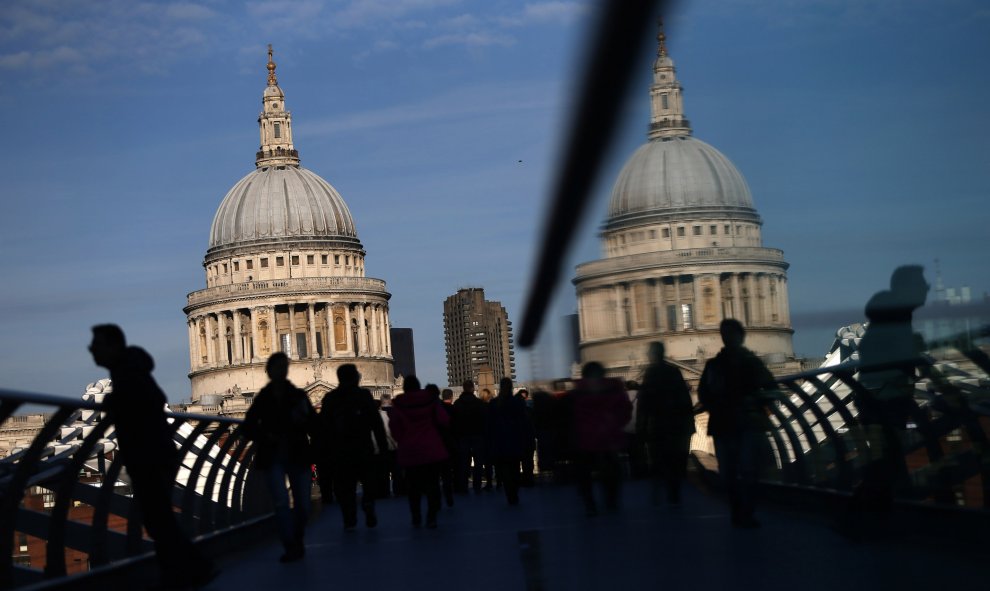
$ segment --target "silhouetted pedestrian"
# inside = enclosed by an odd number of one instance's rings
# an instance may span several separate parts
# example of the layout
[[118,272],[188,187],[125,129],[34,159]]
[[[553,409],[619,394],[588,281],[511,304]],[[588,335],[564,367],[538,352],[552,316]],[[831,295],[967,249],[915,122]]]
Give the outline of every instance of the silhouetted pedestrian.
[[890,278],[890,289],[876,293],[866,305],[865,313],[869,322],[858,348],[862,368],[859,378],[864,390],[856,393],[855,402],[859,413],[858,418],[866,439],[860,451],[868,456],[862,480],[853,493],[846,517],[849,535],[855,536],[867,533],[869,529],[882,526],[890,512],[896,487],[907,482],[908,475],[902,442],[902,433],[909,418],[916,409],[913,395],[917,363],[924,348],[923,339],[912,330],[913,311],[924,305],[930,287],[923,277],[923,266],[910,265],[897,268]]
[[[447,506],[451,508],[454,504],[454,494],[457,464],[457,442],[449,423],[448,425],[440,428],[441,435],[448,454],[448,459],[444,461],[441,467],[441,489]],[[453,392],[450,388],[440,391],[441,408],[447,413],[448,418],[452,418],[453,410]],[[437,386],[432,386],[439,390]]]
[[621,477],[619,454],[628,443],[624,429],[632,416],[632,406],[621,380],[605,377],[605,368],[599,362],[589,362],[582,367],[582,379],[578,380],[575,388],[566,395],[565,401],[569,408],[568,416],[572,419],[571,436],[579,491],[588,516],[597,515],[598,509],[592,490],[593,472],[598,471],[604,488],[606,508],[613,510],[618,509]]
[[319,416],[322,461],[331,467],[336,499],[340,505],[344,529],[353,529],[357,524],[357,509],[356,488],[359,481],[362,486],[361,505],[365,515],[366,526],[372,528],[376,526],[375,498],[380,494],[381,474],[384,469],[384,453],[388,447],[388,440],[378,406],[370,391],[359,386],[361,376],[354,364],[342,364],[337,370],[338,387],[326,394],[323,399]]
[[487,461],[485,455],[486,443],[485,436],[486,404],[474,394],[474,384],[470,380],[464,382],[462,393],[453,404],[451,428],[456,439],[458,448],[457,484],[455,489],[461,492],[468,492],[468,477],[470,472],[473,489],[476,493],[481,492],[484,465]]
[[510,505],[519,504],[519,491],[521,480],[521,462],[527,453],[532,454],[530,443],[533,439],[532,427],[524,400],[512,394],[512,379],[504,376],[500,381],[498,395],[488,404],[488,444],[489,454],[499,481],[504,488],[507,500]]
[[[285,550],[280,562],[291,562],[304,557],[304,532],[310,506],[311,468],[314,455],[309,437],[317,432],[317,416],[305,392],[288,381],[289,359],[284,353],[276,352],[269,357],[266,368],[270,382],[258,393],[246,414],[243,425],[245,436],[252,440],[255,446],[255,465],[264,475],[273,500],[279,535]],[[289,497],[290,490],[292,499],[291,509]]]
[[524,487],[530,487],[534,486],[535,482],[534,474],[535,470],[535,462],[536,444],[535,431],[532,427],[533,423],[533,408],[528,389],[522,388],[514,396],[523,402],[530,427],[530,432],[525,443],[526,447],[521,458],[521,472],[520,485]]
[[688,387],[679,369],[664,360],[664,344],[655,341],[649,348],[650,364],[644,375],[643,382],[638,391],[636,417],[636,430],[641,440],[646,444],[649,456],[650,471],[655,480],[654,489],[654,502],[658,501],[661,482],[666,485],[668,503],[679,504],[681,484],[685,476],[691,437],[695,431],[693,407]]
[[555,399],[549,392],[538,390],[533,393],[532,400],[532,420],[536,441],[537,463],[540,473],[552,472],[555,468],[559,435],[559,422]]
[[437,528],[437,517],[441,504],[439,477],[441,465],[449,456],[443,444],[440,428],[449,424],[449,418],[437,397],[421,389],[417,377],[410,375],[404,379],[404,393],[395,398],[390,417],[390,427],[397,444],[397,459],[399,464],[406,469],[408,497],[413,526],[418,527],[422,524],[421,501],[423,495],[427,496],[427,509],[426,526],[431,529]]
[[155,363],[150,355],[141,348],[126,345],[124,333],[117,325],[105,324],[92,327],[93,336],[89,349],[96,364],[109,370],[113,391],[104,400],[104,407],[115,428],[119,452],[136,501],[140,507],[144,526],[153,541],[163,583],[166,588],[180,588],[203,585],[213,578],[216,572],[211,562],[200,554],[177,522],[171,500],[180,458],[173,437],[174,430],[168,425],[165,414],[166,397],[151,375]]
[[699,385],[699,400],[709,415],[708,434],[713,437],[720,474],[725,484],[730,504],[732,524],[737,527],[756,528],[760,525],[754,516],[755,502],[754,495],[758,469],[758,456],[766,444],[766,432],[770,427],[765,405],[772,397],[769,390],[775,386],[773,376],[760,359],[744,346],[745,331],[741,323],[734,319],[724,319],[720,325],[720,332],[724,345],[716,357],[706,363]]

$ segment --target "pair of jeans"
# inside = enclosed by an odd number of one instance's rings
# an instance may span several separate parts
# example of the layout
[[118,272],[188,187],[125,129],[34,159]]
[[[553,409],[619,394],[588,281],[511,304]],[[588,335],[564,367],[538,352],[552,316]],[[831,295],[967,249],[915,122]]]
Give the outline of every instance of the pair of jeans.
[[764,434],[746,430],[741,430],[734,433],[714,437],[715,448],[719,471],[724,483],[729,501],[733,521],[744,521],[752,519],[755,508],[755,492],[758,470],[756,454],[759,440]]
[[427,499],[427,522],[435,521],[441,506],[441,497],[439,480],[441,467],[441,462],[416,466],[407,467],[407,485],[408,497],[411,515],[414,523],[418,524],[421,518],[421,500],[424,493]]
[[[272,498],[279,536],[286,550],[302,549],[303,535],[310,508],[311,468],[307,465],[276,462],[263,473]],[[292,503],[290,508],[290,490]]]

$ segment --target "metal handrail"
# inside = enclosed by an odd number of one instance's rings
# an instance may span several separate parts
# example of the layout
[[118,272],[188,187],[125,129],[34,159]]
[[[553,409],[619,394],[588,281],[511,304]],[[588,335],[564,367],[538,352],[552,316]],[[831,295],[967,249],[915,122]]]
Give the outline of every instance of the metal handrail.
[[[95,401],[0,389],[0,425],[26,405],[48,407],[53,411],[27,448],[0,460],[0,588],[11,588],[70,575],[67,562],[74,563],[68,551],[81,552],[91,569],[152,552],[151,544],[143,535],[141,519],[129,491],[115,440],[105,437],[112,426],[101,403]],[[270,513],[270,507],[252,475],[253,446],[241,435],[241,419],[188,413],[166,412],[182,462],[172,496],[176,507],[181,507],[181,521],[191,535],[204,536],[242,526]],[[15,552],[15,537],[28,540],[29,552]],[[53,503],[36,499],[35,488],[53,496]],[[94,472],[92,482],[80,480],[80,474],[87,470]],[[64,439],[59,437],[60,430],[77,425]]]
[[[990,388],[985,383],[965,391],[944,376],[928,357],[866,366],[856,360],[780,377],[767,387],[777,394],[768,396],[767,410],[774,428],[768,429],[763,457],[762,477],[765,481],[848,491],[856,486],[868,464],[875,459],[876,450],[870,451],[869,427],[860,423],[857,401],[873,394],[858,378],[861,373],[897,369],[915,373],[914,396],[905,398],[909,421],[901,433],[910,480],[897,492],[902,498],[990,508],[990,414],[980,403],[990,399]],[[979,352],[963,352],[985,371],[990,372]]]

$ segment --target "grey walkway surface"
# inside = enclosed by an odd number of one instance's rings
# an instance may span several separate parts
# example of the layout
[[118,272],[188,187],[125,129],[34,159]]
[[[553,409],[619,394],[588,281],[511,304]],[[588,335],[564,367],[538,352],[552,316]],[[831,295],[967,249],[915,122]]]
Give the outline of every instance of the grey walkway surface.
[[757,530],[733,530],[722,502],[688,486],[681,509],[652,506],[648,482],[626,483],[620,512],[585,518],[573,488],[550,484],[522,490],[521,506],[508,507],[502,494],[493,492],[456,497],[455,507],[442,510],[437,530],[412,529],[405,499],[389,499],[378,502],[379,526],[344,532],[336,504],[316,516],[307,532],[305,560],[285,566],[277,562],[281,549],[276,540],[227,557],[221,562],[222,574],[205,589],[419,590],[456,589],[671,589],[763,589],[989,589],[990,575],[986,560],[968,549],[919,539],[894,539],[853,545],[830,530],[825,521],[763,508],[758,515],[764,526]]

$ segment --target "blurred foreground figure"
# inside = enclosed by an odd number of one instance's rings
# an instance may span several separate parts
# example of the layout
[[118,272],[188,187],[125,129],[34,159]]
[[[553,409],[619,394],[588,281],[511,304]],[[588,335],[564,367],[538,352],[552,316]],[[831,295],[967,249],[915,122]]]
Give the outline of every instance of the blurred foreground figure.
[[745,331],[741,323],[734,319],[724,319],[719,327],[724,346],[716,357],[706,363],[699,385],[699,400],[709,414],[708,433],[714,440],[720,475],[724,481],[730,505],[732,524],[737,527],[756,528],[760,525],[754,516],[754,493],[758,470],[758,456],[765,444],[765,433],[770,426],[765,407],[769,399],[766,389],[773,386],[775,379],[760,359],[743,346]]
[[93,336],[89,349],[96,364],[109,370],[114,390],[103,401],[106,411],[115,426],[120,455],[129,477],[134,497],[140,508],[145,529],[153,540],[164,588],[176,589],[204,585],[217,574],[211,562],[199,554],[176,520],[171,499],[180,458],[165,416],[166,397],[151,375],[154,363],[149,354],[140,348],[126,345],[124,333],[117,325],[105,324],[92,327]]
[[[264,473],[273,500],[277,527],[286,552],[279,558],[282,563],[301,559],[304,555],[304,530],[310,506],[310,499],[312,455],[310,437],[316,430],[316,414],[305,392],[288,382],[289,359],[284,353],[276,352],[268,360],[266,369],[270,382],[261,390],[248,410],[242,427],[246,436],[255,443],[255,466]],[[290,510],[286,479],[292,496],[292,505]]]
[[[847,516],[847,525],[857,531],[848,531],[853,535],[863,532],[865,528],[882,525],[892,506],[895,488],[908,479],[901,437],[907,421],[916,406],[913,398],[916,362],[924,348],[923,339],[912,330],[912,318],[914,310],[924,305],[930,287],[923,277],[923,267],[912,265],[897,268],[892,275],[889,289],[877,293],[867,303],[865,311],[869,323],[859,347],[861,365],[860,380],[865,390],[856,393],[855,400],[867,445],[868,463],[865,468],[862,481],[853,493]],[[881,369],[869,369],[880,364],[888,366]]]
[[586,513],[589,517],[597,515],[598,509],[592,491],[592,472],[598,470],[604,488],[606,509],[613,510],[618,509],[621,472],[618,453],[626,447],[627,439],[624,429],[632,415],[632,404],[620,379],[606,378],[604,368],[599,362],[589,362],[582,367],[582,379],[577,382],[576,388],[566,395],[566,404],[570,406],[572,445],[576,467],[579,493],[585,505]]
[[397,458],[399,465],[406,469],[408,498],[413,527],[422,526],[421,500],[424,493],[427,499],[426,527],[432,529],[437,528],[437,518],[441,505],[441,497],[439,480],[442,463],[450,457],[443,443],[440,429],[447,426],[450,420],[439,399],[420,387],[420,381],[413,375],[405,377],[403,387],[404,393],[394,399],[390,419],[390,428],[397,445]]
[[353,529],[357,524],[357,509],[356,488],[359,481],[362,486],[361,505],[365,515],[366,526],[372,528],[376,526],[375,497],[379,495],[388,442],[383,421],[377,405],[370,391],[359,386],[361,376],[354,364],[347,363],[337,369],[338,387],[326,394],[322,401],[319,417],[322,464],[330,466],[335,495],[340,505],[344,529]]
[[681,484],[685,476],[691,437],[695,431],[693,407],[688,387],[679,369],[664,360],[664,344],[655,341],[649,348],[650,364],[645,373],[637,398],[636,430],[641,440],[645,442],[648,450],[651,474],[655,480],[653,495],[654,504],[658,502],[661,483],[666,485],[667,499],[670,504],[680,503]]
[[519,490],[521,482],[521,474],[520,469],[523,458],[527,453],[532,457],[532,450],[530,442],[534,439],[532,428],[524,399],[512,394],[512,378],[504,377],[500,381],[498,395],[488,404],[489,444],[489,454],[499,482],[504,488],[506,497],[509,505],[517,505],[519,501]]

